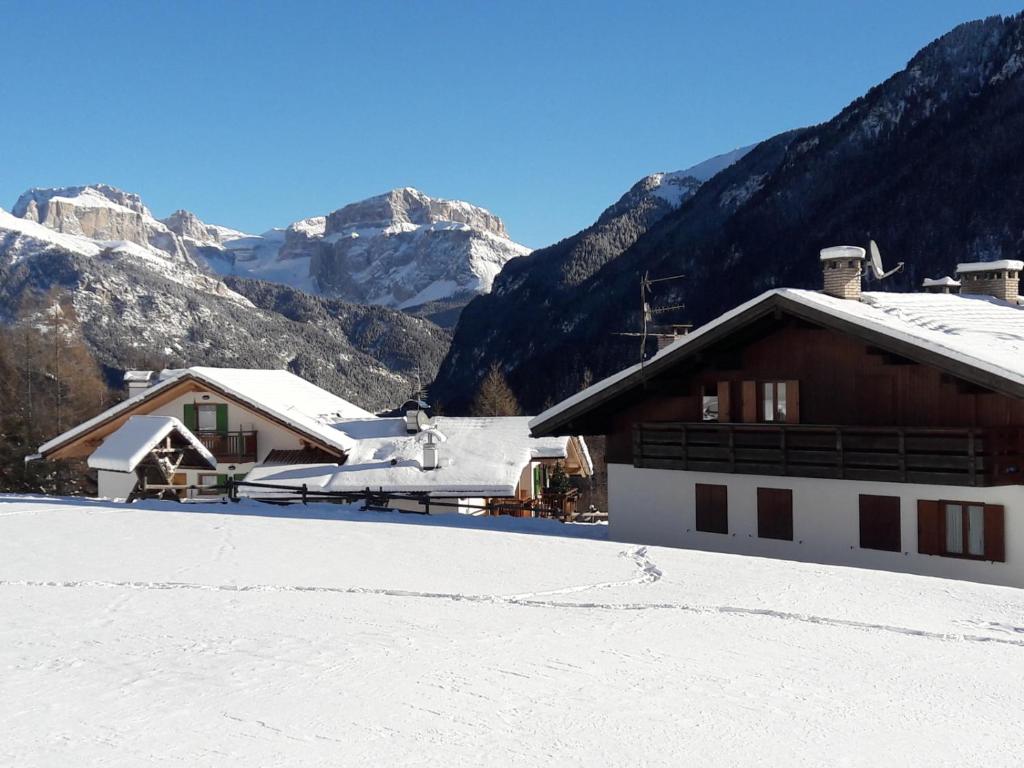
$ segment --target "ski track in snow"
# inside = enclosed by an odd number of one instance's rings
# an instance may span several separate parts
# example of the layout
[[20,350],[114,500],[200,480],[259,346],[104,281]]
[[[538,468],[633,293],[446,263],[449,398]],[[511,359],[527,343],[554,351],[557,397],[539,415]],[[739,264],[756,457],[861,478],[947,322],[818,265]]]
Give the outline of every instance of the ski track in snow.
[[[654,584],[662,578],[662,571],[648,558],[646,546],[621,552],[619,556],[631,560],[639,573],[631,579],[571,586],[558,589],[509,595],[452,593],[364,587],[344,587],[288,585],[215,585],[185,582],[153,582],[92,580],[70,581],[0,580],[0,587],[87,588],[143,590],[187,590],[244,593],[250,592],[307,593],[354,595],[370,595],[400,598],[447,600],[458,602],[502,604],[521,607],[613,611],[678,611],[697,614],[716,614],[758,617],[903,635],[943,641],[989,643],[1024,647],[1024,640],[980,635],[936,632],[905,627],[758,608],[678,603],[612,603],[547,600],[541,598],[629,586]],[[992,622],[960,622],[971,626],[1017,635],[1024,634],[1024,628]],[[216,556],[222,555],[223,543]],[[228,719],[238,719],[224,713]]]

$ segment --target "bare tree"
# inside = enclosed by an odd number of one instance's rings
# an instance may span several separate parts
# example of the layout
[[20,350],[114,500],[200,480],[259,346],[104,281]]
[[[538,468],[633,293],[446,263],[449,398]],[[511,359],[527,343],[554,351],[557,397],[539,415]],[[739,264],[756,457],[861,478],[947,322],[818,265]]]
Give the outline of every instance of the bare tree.
[[522,411],[520,406],[498,365],[493,364],[483,380],[471,406],[471,414],[478,416],[514,416],[521,415]]

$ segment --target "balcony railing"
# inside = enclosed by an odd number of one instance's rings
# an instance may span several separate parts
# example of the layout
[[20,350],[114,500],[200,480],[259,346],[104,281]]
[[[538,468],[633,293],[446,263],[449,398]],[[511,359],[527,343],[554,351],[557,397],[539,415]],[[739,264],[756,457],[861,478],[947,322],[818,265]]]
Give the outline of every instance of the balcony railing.
[[852,427],[836,426],[659,422],[638,424],[634,430],[633,454],[635,467],[735,473],[972,486],[1024,484],[1024,428],[936,429]]
[[238,463],[255,462],[257,458],[257,431],[218,432],[201,431],[195,433],[200,441],[214,456],[220,463]]

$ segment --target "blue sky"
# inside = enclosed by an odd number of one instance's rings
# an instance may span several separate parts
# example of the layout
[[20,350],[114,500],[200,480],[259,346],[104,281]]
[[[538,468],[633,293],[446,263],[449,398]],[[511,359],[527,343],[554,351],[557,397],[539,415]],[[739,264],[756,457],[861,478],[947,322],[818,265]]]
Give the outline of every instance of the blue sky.
[[790,128],[822,121],[906,63],[916,50],[962,21],[1021,9],[997,0],[865,0],[861,2],[532,2],[236,2],[0,2],[0,207],[9,208],[26,187],[106,182],[139,193],[159,217],[186,206],[208,221],[259,232],[399,186],[414,186],[434,196],[460,198],[488,207],[503,218],[513,238],[533,247],[547,245],[584,227],[640,177],[656,170],[675,170]]

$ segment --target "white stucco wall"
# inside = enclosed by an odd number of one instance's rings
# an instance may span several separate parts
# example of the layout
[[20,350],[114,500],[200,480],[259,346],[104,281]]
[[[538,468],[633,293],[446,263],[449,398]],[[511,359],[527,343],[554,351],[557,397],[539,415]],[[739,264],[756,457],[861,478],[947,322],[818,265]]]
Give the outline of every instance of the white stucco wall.
[[[983,488],[887,483],[645,469],[612,463],[608,464],[609,536],[616,541],[678,547],[872,568],[1024,587],[1024,488],[1017,486]],[[1005,506],[1005,563],[996,563],[917,553],[917,503],[920,499],[981,502]],[[859,548],[859,494],[894,496],[901,498],[901,552],[891,552]],[[758,488],[790,488],[793,492],[793,541],[762,539],[757,536],[756,492]],[[698,482],[728,487],[728,535],[695,531],[694,487]]]

